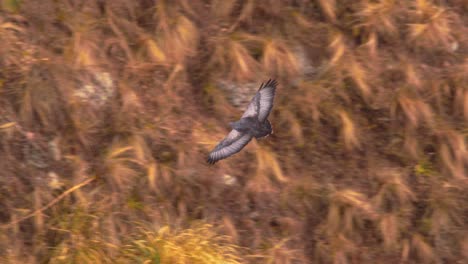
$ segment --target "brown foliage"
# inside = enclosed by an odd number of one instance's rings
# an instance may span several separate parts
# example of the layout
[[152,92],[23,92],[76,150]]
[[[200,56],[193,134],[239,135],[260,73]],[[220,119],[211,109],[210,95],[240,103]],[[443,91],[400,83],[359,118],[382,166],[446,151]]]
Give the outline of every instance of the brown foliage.
[[[467,231],[468,119],[468,23],[464,1],[403,0],[313,1],[272,0],[150,1],[59,1],[5,0],[0,2],[0,245],[0,263],[276,263],[407,263],[460,262],[467,258]],[[239,117],[239,97],[250,98],[255,90],[248,90],[271,76],[280,82],[271,119],[275,133],[266,140],[253,141],[242,152],[209,168],[204,162],[206,154],[228,130],[227,122]]]

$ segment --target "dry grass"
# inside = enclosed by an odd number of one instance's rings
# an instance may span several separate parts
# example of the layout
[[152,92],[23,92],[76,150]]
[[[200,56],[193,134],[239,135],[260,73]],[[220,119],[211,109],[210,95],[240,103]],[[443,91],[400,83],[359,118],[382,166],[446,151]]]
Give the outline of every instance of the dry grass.
[[[4,0],[0,2],[0,206],[0,263],[409,263],[461,263],[467,258],[468,140],[468,23],[464,1],[411,0],[305,1],[254,0],[168,1],[60,1]],[[260,82],[269,77],[277,78],[280,84],[271,118],[275,133],[265,140],[253,141],[241,153],[210,168],[204,164],[206,154],[228,131],[227,122],[239,117],[239,98],[249,98]],[[230,84],[229,95],[222,87]]]
[[142,237],[136,240],[132,241],[132,244],[124,246],[121,262],[125,263],[129,262],[148,263],[224,263],[235,264],[240,263],[240,251],[238,247],[224,243],[223,238],[215,233],[210,225],[202,225],[191,229],[187,229],[180,232],[174,232],[168,227],[162,227],[156,232],[152,232],[146,231]]

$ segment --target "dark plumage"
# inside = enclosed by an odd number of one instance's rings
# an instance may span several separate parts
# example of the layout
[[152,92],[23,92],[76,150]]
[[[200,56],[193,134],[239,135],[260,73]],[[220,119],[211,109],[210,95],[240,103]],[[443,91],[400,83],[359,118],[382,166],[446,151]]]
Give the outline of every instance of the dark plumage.
[[240,151],[243,147],[247,145],[253,137],[258,138],[265,137],[273,133],[271,124],[267,118],[273,107],[274,98],[277,85],[277,81],[269,79],[265,84],[262,83],[258,91],[249,104],[241,119],[235,122],[231,122],[230,125],[233,129],[231,131],[213,150],[209,155],[207,162],[213,164],[222,159],[224,159]]

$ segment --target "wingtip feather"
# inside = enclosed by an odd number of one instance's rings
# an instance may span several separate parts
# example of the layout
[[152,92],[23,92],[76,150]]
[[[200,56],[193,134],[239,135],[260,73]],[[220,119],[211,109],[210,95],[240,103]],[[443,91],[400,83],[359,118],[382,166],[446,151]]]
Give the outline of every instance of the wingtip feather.
[[265,87],[263,81],[260,86],[259,90],[263,89]]
[[207,159],[207,163],[211,165],[215,164],[217,162],[210,157]]
[[270,78],[266,83],[262,83],[260,86],[259,90],[260,90],[266,87],[273,86],[275,89],[278,84],[279,83],[275,80],[277,79],[274,79]]

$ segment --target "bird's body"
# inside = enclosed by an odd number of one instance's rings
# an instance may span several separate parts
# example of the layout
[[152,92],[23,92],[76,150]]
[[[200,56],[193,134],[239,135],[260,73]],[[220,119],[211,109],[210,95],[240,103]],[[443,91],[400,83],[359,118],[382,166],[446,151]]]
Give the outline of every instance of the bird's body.
[[268,119],[263,122],[261,122],[255,117],[245,117],[235,122],[231,122],[230,124],[232,128],[242,133],[246,133],[258,139],[258,138],[262,138],[267,136],[271,134],[272,132],[272,128],[271,124]]
[[240,120],[230,123],[232,129],[225,139],[220,142],[208,156],[208,163],[213,164],[220,160],[228,157],[240,151],[243,147],[247,145],[253,137],[258,138],[265,137],[273,133],[271,124],[268,119],[268,116],[272,109],[277,84],[275,80],[270,80],[261,85],[258,91],[248,106]]

